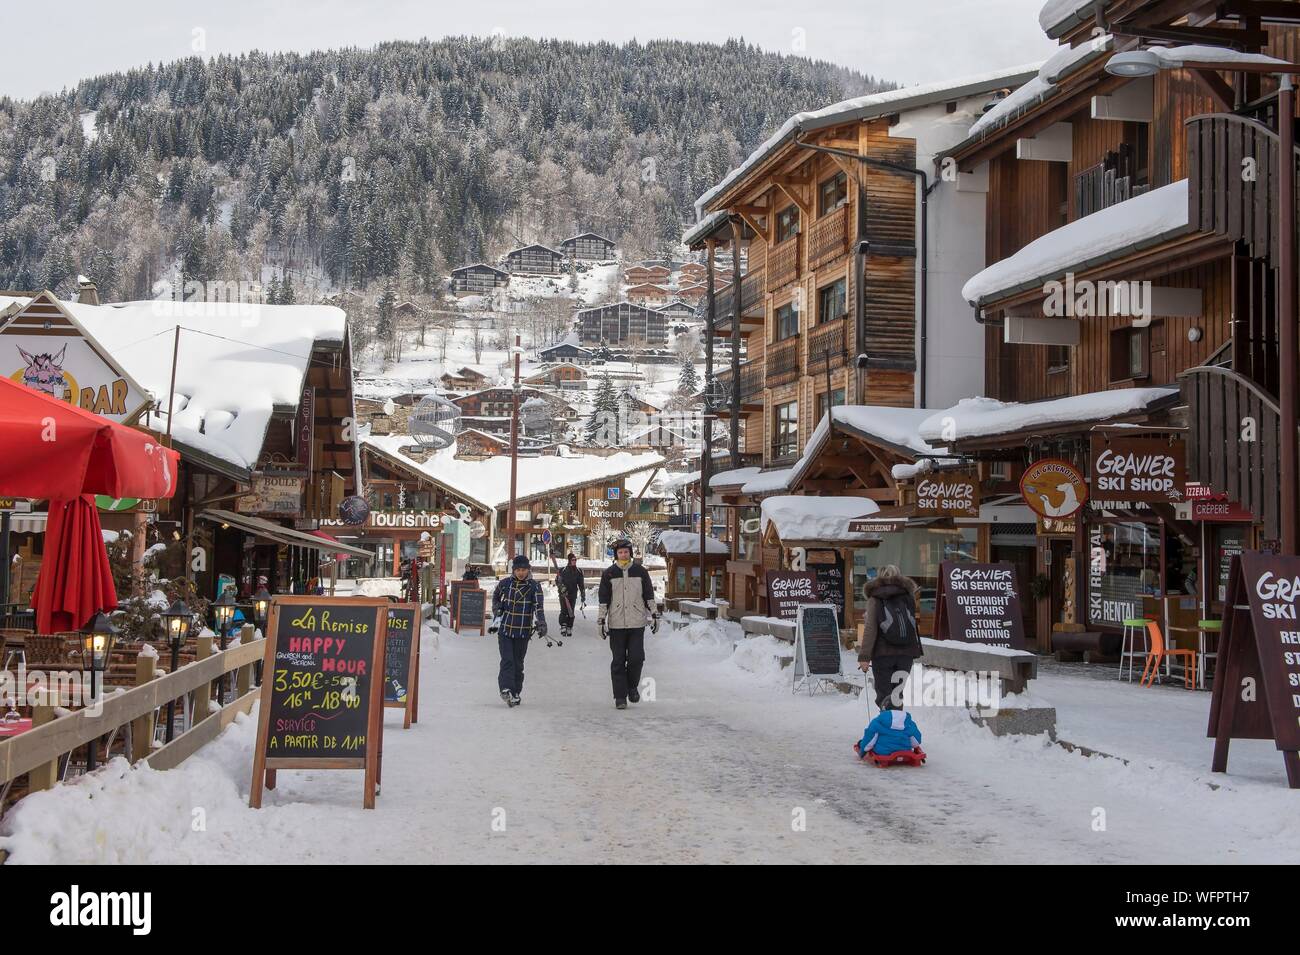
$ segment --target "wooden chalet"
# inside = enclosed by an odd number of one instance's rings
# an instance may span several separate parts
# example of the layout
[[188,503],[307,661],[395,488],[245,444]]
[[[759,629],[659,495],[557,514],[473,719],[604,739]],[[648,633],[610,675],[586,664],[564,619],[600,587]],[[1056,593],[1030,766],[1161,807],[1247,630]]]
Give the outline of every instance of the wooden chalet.
[[661,347],[666,345],[668,340],[668,320],[665,314],[627,301],[583,310],[577,312],[577,324],[580,341],[585,345],[591,345]]
[[508,288],[510,280],[510,273],[506,271],[484,263],[476,263],[451,270],[451,291],[457,295],[476,295],[491,294],[494,290]]
[[[986,395],[1025,408],[1015,428],[976,415],[960,419],[949,449],[979,460],[1009,487],[1034,460],[1058,457],[1088,473],[1090,442],[1145,436],[1186,448],[1187,483],[1177,498],[1111,503],[1098,491],[1073,520],[1037,525],[1034,572],[1051,578],[1051,593],[1036,606],[1040,632],[1052,627],[1058,651],[1114,652],[1123,620],[1150,613],[1162,619],[1220,617],[1230,556],[1246,548],[1276,546],[1283,533],[1280,508],[1279,333],[1296,315],[1278,313],[1283,279],[1294,283],[1294,244],[1287,263],[1279,239],[1279,179],[1294,172],[1295,157],[1279,157],[1279,124],[1295,124],[1295,115],[1280,116],[1276,70],[1289,70],[1300,57],[1300,4],[1113,1],[1061,13],[1060,22],[1043,24],[1062,47],[1040,72],[1031,95],[1013,95],[995,105],[947,155],[963,176],[987,183],[987,267],[966,284],[963,294],[983,335]],[[1238,441],[1239,421],[1256,421],[1259,440]]]
[[512,274],[547,275],[555,275],[564,272],[564,256],[560,251],[538,244],[532,244],[511,250],[504,258],[505,268]]
[[666,265],[654,264],[640,264],[626,267],[624,271],[624,281],[629,285],[652,284],[667,284],[672,277],[672,268]]
[[560,244],[559,251],[573,261],[608,261],[615,258],[615,246],[612,240],[592,232],[587,232],[564,239]]
[[464,366],[457,370],[444,373],[439,379],[443,387],[449,390],[458,391],[481,389],[489,380],[488,376],[468,366]]

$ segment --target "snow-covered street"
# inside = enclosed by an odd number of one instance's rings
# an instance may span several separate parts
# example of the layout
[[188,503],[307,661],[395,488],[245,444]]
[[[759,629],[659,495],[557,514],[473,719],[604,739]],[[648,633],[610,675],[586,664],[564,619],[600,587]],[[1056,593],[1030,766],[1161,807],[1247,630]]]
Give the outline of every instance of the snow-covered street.
[[[25,799],[4,822],[10,862],[493,862],[947,862],[1300,862],[1300,834],[1278,758],[1269,744],[1234,743],[1234,768],[1245,775],[1210,777],[1208,742],[1195,749],[1209,695],[1146,691],[1074,675],[1049,674],[1033,686],[1038,697],[1060,696],[1062,730],[1086,745],[1117,747],[1105,720],[1088,717],[1087,705],[1125,722],[1168,706],[1174,719],[1196,723],[1164,756],[1191,761],[1148,763],[1139,742],[1130,763],[1072,753],[1041,738],[997,739],[956,711],[918,711],[930,762],[920,769],[879,770],[856,762],[850,749],[867,719],[865,703],[840,694],[792,695],[772,638],[753,638],[731,651],[738,627],[704,623],[647,637],[647,676],[656,696],[621,713],[612,706],[606,645],[595,635],[594,608],[563,647],[530,646],[523,706],[508,710],[495,695],[496,641],[486,636],[425,635],[419,723],[403,732],[398,710],[387,711],[382,791],[375,811],[362,811],[360,772],[283,772],[261,811],[247,808],[254,723],[245,719],[180,768],[164,774],[118,761],[94,777]],[[1171,735],[1169,728],[1148,723],[1146,733]]]

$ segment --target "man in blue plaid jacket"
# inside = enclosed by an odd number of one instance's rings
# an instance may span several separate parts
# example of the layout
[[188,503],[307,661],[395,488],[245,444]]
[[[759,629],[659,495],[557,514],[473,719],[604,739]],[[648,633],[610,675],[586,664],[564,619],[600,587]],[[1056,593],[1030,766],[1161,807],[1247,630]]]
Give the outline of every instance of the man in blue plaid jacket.
[[527,556],[520,555],[513,558],[511,575],[498,583],[493,593],[492,602],[493,618],[489,630],[497,634],[500,657],[498,684],[501,697],[511,708],[520,704],[524,675],[524,660],[534,627],[541,637],[547,634],[541,586],[531,575],[531,566]]

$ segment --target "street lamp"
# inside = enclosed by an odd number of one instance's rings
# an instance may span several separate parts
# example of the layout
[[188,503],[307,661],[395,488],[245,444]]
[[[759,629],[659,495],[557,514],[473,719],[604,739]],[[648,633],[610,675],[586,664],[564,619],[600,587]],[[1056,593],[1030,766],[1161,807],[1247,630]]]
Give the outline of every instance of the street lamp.
[[1300,494],[1297,455],[1300,450],[1297,398],[1300,394],[1300,362],[1296,307],[1296,200],[1294,166],[1295,140],[1295,99],[1294,76],[1300,72],[1300,65],[1261,54],[1218,59],[1200,46],[1183,49],[1175,47],[1125,51],[1112,55],[1104,67],[1109,74],[1130,78],[1152,76],[1163,69],[1183,69],[1202,72],[1227,71],[1276,76],[1279,80],[1277,106],[1280,170],[1278,194],[1278,287],[1277,302],[1279,359],[1278,380],[1278,400],[1280,411],[1280,502],[1279,513],[1281,554],[1296,555],[1300,544]]
[[231,623],[236,609],[236,603],[229,589],[226,589],[218,599],[212,605],[214,621],[218,634],[224,634]]
[[265,586],[261,586],[253,596],[253,610],[254,620],[258,628],[265,633],[271,599],[271,595]]
[[[83,654],[83,661],[88,660],[91,668],[91,701],[97,700],[99,695],[97,684],[102,683],[101,676],[108,665],[114,641],[120,631],[112,622],[108,615],[100,611],[95,614],[80,631]],[[97,764],[98,737],[88,742],[87,755],[87,772],[93,771]]]
[[[166,611],[160,614],[166,630],[171,652],[169,672],[173,673],[177,671],[179,650],[189,635],[192,623],[193,613],[182,600],[178,599]],[[165,735],[166,742],[172,742],[174,731],[175,699],[170,699],[167,705],[167,723]]]

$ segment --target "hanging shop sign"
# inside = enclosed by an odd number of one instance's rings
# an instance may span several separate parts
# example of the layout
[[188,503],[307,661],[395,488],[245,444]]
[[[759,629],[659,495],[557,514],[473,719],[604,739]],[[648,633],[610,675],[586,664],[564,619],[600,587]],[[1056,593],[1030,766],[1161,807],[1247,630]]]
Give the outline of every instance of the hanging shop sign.
[[1194,521],[1200,521],[1234,523],[1253,523],[1255,519],[1251,512],[1236,502],[1230,501],[1226,498],[1222,500],[1215,500],[1199,499],[1191,502],[1191,516]]
[[934,629],[935,639],[955,639],[989,646],[1024,650],[1025,642],[1016,573],[1010,562],[986,563],[956,561],[941,563]]
[[1073,538],[1077,532],[1078,526],[1077,515],[1066,518],[1045,517],[1041,515],[1036,515],[1036,532],[1039,537],[1050,537]]
[[895,533],[905,529],[907,522],[902,519],[867,518],[851,519],[846,527],[849,534],[876,534]]
[[979,483],[976,475],[969,471],[950,471],[925,474],[918,478],[915,487],[915,511],[918,516],[931,517],[978,517],[980,504]]
[[1282,755],[1290,788],[1300,788],[1300,657],[1300,558],[1248,551],[1232,559],[1225,614],[1218,654],[1207,735],[1215,739],[1212,766],[1214,772],[1226,772],[1230,739],[1272,739]]
[[1042,459],[1031,464],[1023,473],[1020,483],[1021,495],[1033,512],[1041,517],[1060,518],[1071,517],[1083,507],[1089,496],[1087,481],[1081,471],[1069,462],[1061,459]]
[[316,405],[316,390],[311,387],[304,387],[295,420],[296,440],[296,461],[308,472],[314,471],[314,448]]
[[31,513],[31,500],[8,497],[6,498],[0,498],[0,512],[8,511],[14,513]]
[[1184,441],[1164,438],[1127,438],[1093,434],[1090,445],[1091,492],[1098,500],[1128,502],[1177,502],[1182,500],[1186,481],[1186,455]]
[[253,472],[249,491],[236,499],[236,512],[246,514],[272,514],[282,516],[297,516],[301,510],[306,478],[300,475],[271,472]]
[[340,520],[344,525],[357,526],[365,524],[370,512],[369,504],[362,496],[354,495],[345,498],[339,505],[338,511]]

